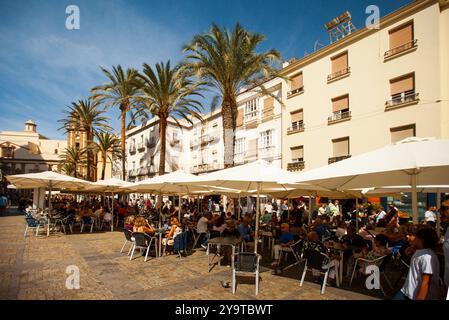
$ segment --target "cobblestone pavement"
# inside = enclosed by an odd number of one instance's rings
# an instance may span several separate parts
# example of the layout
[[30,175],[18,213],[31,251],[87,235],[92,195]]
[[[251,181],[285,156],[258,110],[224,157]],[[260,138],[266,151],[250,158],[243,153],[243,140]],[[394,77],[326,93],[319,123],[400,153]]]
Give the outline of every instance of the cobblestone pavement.
[[[31,232],[24,238],[24,216],[2,216],[0,220],[0,299],[128,299],[132,300],[151,299],[274,299],[322,299],[326,300],[343,299],[373,299],[373,297],[328,286],[324,295],[320,295],[320,288],[318,284],[307,282],[300,288],[298,279],[273,275],[268,268],[261,268],[260,294],[255,296],[254,278],[246,277],[239,277],[236,294],[220,286],[220,281],[231,281],[231,268],[225,266],[215,267],[209,274],[207,268],[208,260],[203,250],[199,250],[185,258],[179,258],[174,255],[144,261],[141,255],[130,261],[125,253],[119,253],[124,241],[123,232],[76,233],[67,235],[53,234],[47,238],[43,233],[36,238]],[[77,265],[80,271],[80,289],[68,290],[65,284],[68,276],[65,272],[68,265]]]

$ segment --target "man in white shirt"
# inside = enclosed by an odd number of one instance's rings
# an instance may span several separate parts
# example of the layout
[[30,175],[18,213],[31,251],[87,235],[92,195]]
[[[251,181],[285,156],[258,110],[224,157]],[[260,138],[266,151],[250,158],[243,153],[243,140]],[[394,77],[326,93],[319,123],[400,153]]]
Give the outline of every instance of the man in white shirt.
[[434,206],[430,206],[426,212],[425,211],[424,218],[425,224],[428,224],[433,226],[434,228],[436,224],[436,213],[435,215],[436,207]]
[[199,243],[200,241],[202,247],[206,249],[207,247],[207,237],[206,235],[208,231],[208,224],[212,222],[208,219],[210,215],[211,214],[205,214],[198,220],[196,229],[198,236],[199,234],[201,238],[199,239]]
[[376,224],[382,219],[384,219],[386,215],[386,213],[383,209],[383,207],[381,207],[376,211],[378,212],[376,216]]
[[267,202],[266,206],[265,204],[265,209],[268,213],[272,214],[273,208],[271,202]]
[[318,210],[318,216],[324,215],[326,212],[326,205],[324,202]]

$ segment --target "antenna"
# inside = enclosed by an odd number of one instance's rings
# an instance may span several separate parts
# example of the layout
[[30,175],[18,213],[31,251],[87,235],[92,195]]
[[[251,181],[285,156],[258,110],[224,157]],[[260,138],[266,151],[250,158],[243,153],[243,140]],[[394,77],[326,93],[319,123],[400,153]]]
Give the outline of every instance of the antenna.
[[323,45],[323,44],[318,41],[320,40],[317,40],[314,45],[314,50],[315,52],[318,48],[319,45],[319,47],[323,47],[326,45]]
[[356,27],[352,24],[351,19],[351,15],[349,11],[345,11],[345,12],[324,25],[330,37],[330,42],[332,43],[339,40],[344,37],[351,34],[352,32],[356,30]]

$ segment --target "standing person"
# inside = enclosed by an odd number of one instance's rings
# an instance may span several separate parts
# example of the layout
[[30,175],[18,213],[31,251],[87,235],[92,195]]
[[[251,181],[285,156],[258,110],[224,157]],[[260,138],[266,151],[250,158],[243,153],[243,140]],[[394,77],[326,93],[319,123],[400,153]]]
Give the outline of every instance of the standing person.
[[384,219],[386,215],[386,213],[383,208],[382,206],[379,206],[378,210],[377,208],[376,220],[376,224],[382,219]]
[[[446,286],[449,287],[449,228],[446,228],[443,246],[444,255],[445,259],[444,270],[444,281]],[[445,224],[449,223],[449,196],[445,196],[441,204],[439,212],[440,212],[441,216],[441,221]]]
[[327,205],[325,203],[321,203],[323,204],[318,208],[318,216],[321,216],[326,214],[326,209]]
[[387,213],[385,218],[387,223],[388,223],[395,217],[397,217],[398,211],[398,210],[391,201],[389,204],[389,209]]
[[436,207],[434,206],[429,206],[427,211],[425,212],[424,217],[424,223],[434,227],[436,226],[436,213],[435,215]]
[[271,216],[273,209],[273,207],[271,202],[267,202],[265,206],[265,211],[267,211]]
[[439,240],[435,230],[429,227],[425,227],[420,229],[416,232],[416,236],[411,237],[411,244],[417,249],[411,260],[410,267],[406,280],[401,290],[395,295],[394,300],[434,300],[439,298],[439,263],[438,258],[432,249],[438,244]]
[[283,204],[281,206],[281,221],[287,221],[289,207],[288,209],[288,200],[284,200]]
[[8,202],[8,201],[7,197],[3,194],[1,194],[0,197],[0,213],[3,213],[5,210],[7,206]]

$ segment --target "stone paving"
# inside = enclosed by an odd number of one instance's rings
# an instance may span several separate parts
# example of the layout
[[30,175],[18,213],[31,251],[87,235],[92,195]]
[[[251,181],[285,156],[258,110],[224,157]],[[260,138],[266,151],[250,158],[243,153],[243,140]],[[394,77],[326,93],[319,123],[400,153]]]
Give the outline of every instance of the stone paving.
[[[125,253],[119,253],[124,241],[123,232],[114,232],[78,233],[66,235],[60,234],[52,234],[47,238],[43,233],[37,237],[31,232],[24,238],[24,216],[1,216],[0,221],[0,299],[99,299],[115,299],[132,300],[155,299],[210,299],[214,300],[235,299],[253,300],[260,299],[271,299],[330,300],[343,299],[360,300],[375,299],[370,296],[329,286],[324,295],[320,295],[320,285],[306,281],[300,288],[298,278],[273,275],[270,269],[261,266],[260,295],[255,296],[254,278],[246,277],[239,277],[237,289],[235,296],[229,289],[221,288],[220,281],[231,281],[231,268],[225,266],[215,267],[209,274],[207,269],[208,259],[203,250],[198,250],[185,258],[179,258],[175,255],[150,259],[145,263],[140,255],[131,262]],[[77,266],[80,271],[80,289],[66,289],[66,268],[69,264]]]

